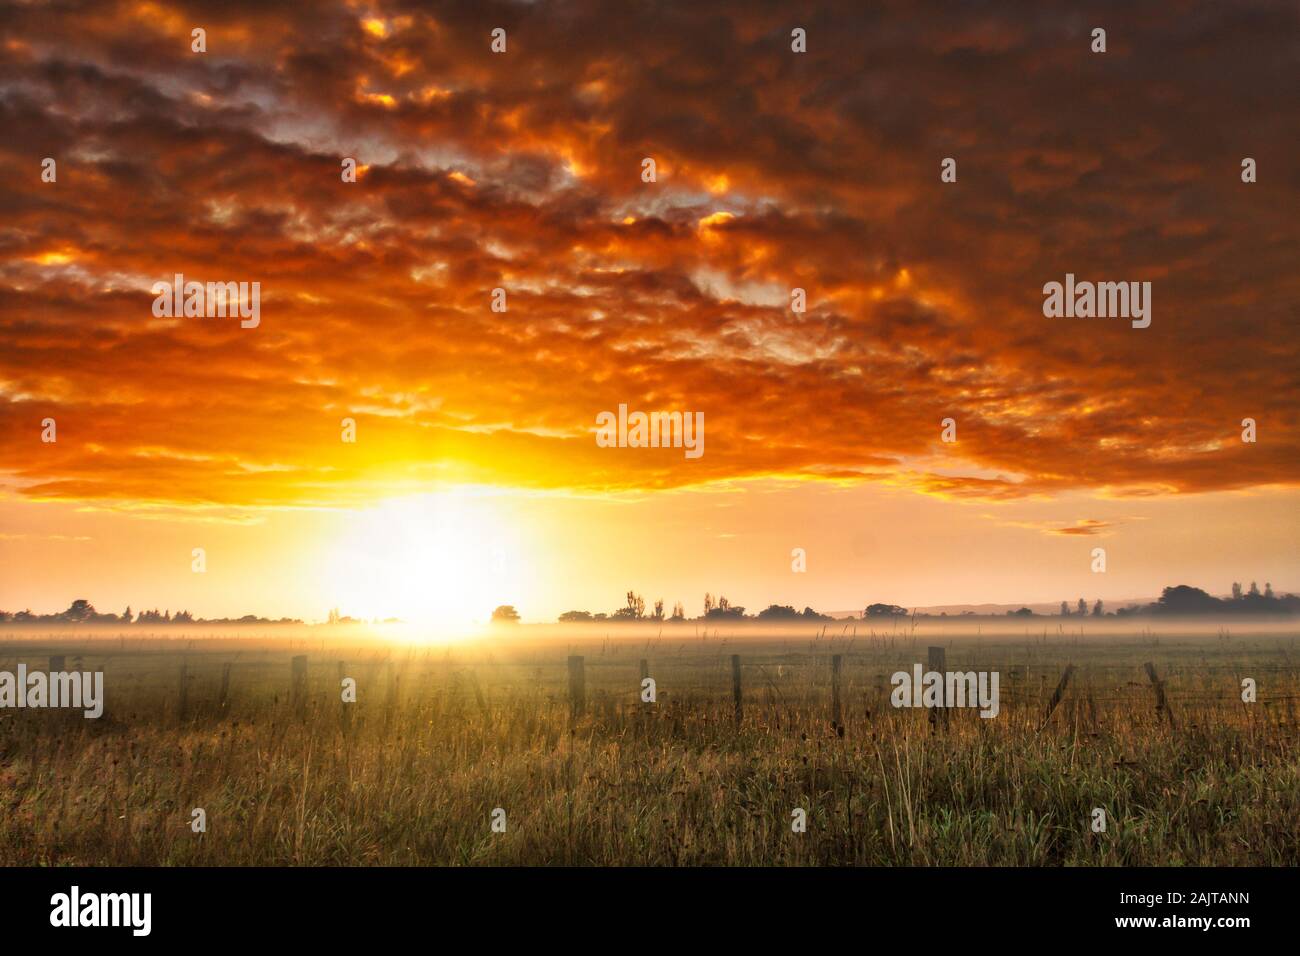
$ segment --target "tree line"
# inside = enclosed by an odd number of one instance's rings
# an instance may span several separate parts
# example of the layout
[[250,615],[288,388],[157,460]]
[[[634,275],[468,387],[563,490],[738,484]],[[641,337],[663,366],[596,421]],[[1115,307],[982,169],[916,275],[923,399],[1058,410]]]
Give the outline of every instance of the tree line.
[[[1300,596],[1289,594],[1278,597],[1267,582],[1263,593],[1254,581],[1246,592],[1238,582],[1233,584],[1231,598],[1216,598],[1204,590],[1186,585],[1164,587],[1158,601],[1143,605],[1134,603],[1109,612],[1100,598],[1091,605],[1081,597],[1073,607],[1068,601],[1061,601],[1059,616],[1096,618],[1170,614],[1186,615],[1207,614],[1300,614]],[[802,612],[792,606],[772,604],[754,614],[746,614],[746,607],[732,604],[725,596],[706,593],[703,602],[703,615],[688,620],[701,621],[750,620],[763,621],[829,621],[838,619],[805,606]],[[564,612],[557,619],[562,623],[649,621],[654,622],[683,622],[687,620],[681,602],[676,602],[670,616],[665,617],[663,599],[655,600],[652,612],[646,613],[646,603],[642,595],[630,590],[626,594],[625,605],[610,613],[573,610]],[[951,616],[944,612],[937,614],[913,611],[899,605],[884,602],[868,604],[858,617],[844,617],[839,620],[911,617],[926,618]],[[519,620],[519,614],[513,607],[503,606],[494,613],[494,620]],[[1006,611],[1008,617],[1044,617],[1027,607]],[[970,617],[979,616],[972,610],[953,616]]]
[[271,619],[249,614],[239,618],[222,618],[208,619],[193,616],[188,610],[182,610],[172,614],[169,609],[161,612],[157,609],[141,611],[136,615],[129,606],[120,614],[98,612],[87,599],[75,599],[65,611],[49,614],[35,614],[29,609],[16,612],[0,611],[0,623],[77,624],[134,624],[157,625],[199,624],[210,625],[285,624],[302,624],[302,620],[289,618]]

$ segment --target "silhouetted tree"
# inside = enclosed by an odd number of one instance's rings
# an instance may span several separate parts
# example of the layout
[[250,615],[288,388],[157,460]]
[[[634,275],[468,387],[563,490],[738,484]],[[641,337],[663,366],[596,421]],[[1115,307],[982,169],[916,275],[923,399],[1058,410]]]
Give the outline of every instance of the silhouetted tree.
[[1095,617],[1100,617],[1104,615],[1103,603],[1101,599],[1098,599],[1093,607],[1092,614]]
[[63,620],[76,623],[84,622],[94,617],[96,613],[94,608],[86,599],[76,599],[70,604],[69,608],[60,615]]
[[773,604],[758,613],[757,618],[761,620],[778,620],[799,619],[799,614],[793,606],[782,606]]
[[736,606],[732,606],[729,600],[724,596],[719,595],[716,607],[706,613],[705,617],[708,619],[739,619],[744,617],[744,607]]
[[615,612],[614,617],[619,619],[630,620],[640,620],[644,615],[645,603],[643,598],[632,591],[627,591],[626,596],[626,606]]
[[520,616],[516,609],[512,606],[507,605],[503,605],[498,607],[492,612],[491,619],[494,623],[518,623]]
[[1088,612],[1088,608],[1085,599],[1079,598],[1077,605],[1077,616],[1087,616]]
[[868,606],[864,612],[864,617],[886,617],[907,616],[908,612],[904,607],[885,603],[876,603]]
[[1223,603],[1203,590],[1184,585],[1165,587],[1157,604],[1151,608],[1158,613],[1203,613],[1220,609]]

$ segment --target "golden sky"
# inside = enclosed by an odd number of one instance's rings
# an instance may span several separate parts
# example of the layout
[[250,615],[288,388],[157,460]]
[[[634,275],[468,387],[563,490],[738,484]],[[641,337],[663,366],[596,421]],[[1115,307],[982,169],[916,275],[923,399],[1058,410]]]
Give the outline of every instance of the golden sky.
[[[755,609],[773,601],[840,611],[878,601],[905,604],[1147,597],[1176,582],[1223,592],[1238,578],[1298,589],[1298,256],[1293,3],[1190,7],[1178,18],[1117,2],[1078,10],[843,3],[842,4],[340,3],[271,11],[259,3],[27,3],[5,8],[0,24],[0,607],[54,611],[83,596],[104,610],[160,605],[207,615],[478,614],[511,602],[529,619],[617,607],[629,587],[697,612],[705,589]],[[1069,273],[1096,281],[1151,281],[1153,322],[1044,318],[1042,286]],[[618,407],[704,412],[706,452],[596,447],[595,416]],[[261,282],[261,321],[153,317],[151,285],[179,273],[192,280]],[[1092,27],[1108,28],[1108,52],[1089,52]],[[1090,573],[1095,546],[1108,549],[1108,573]],[[807,30],[808,53],[790,51],[791,28]],[[1241,182],[1242,157],[1256,159],[1259,182]],[[791,572],[793,547],[807,549],[808,573]],[[942,158],[957,159],[957,182],[940,182]],[[192,548],[206,549],[208,572],[191,572]],[[357,183],[342,182],[342,158],[359,163]],[[807,312],[790,310],[792,288],[807,290]],[[57,160],[57,182],[41,181],[42,158]],[[1258,442],[1240,441],[1245,417],[1257,420]],[[493,28],[506,29],[507,52],[490,51]],[[942,419],[956,420],[957,442],[940,441]],[[490,310],[493,288],[506,289],[507,312]],[[43,419],[56,419],[57,442],[41,442]],[[206,29],[206,53],[191,51],[193,28]],[[356,443],[340,440],[345,417],[356,420]],[[657,182],[642,181],[644,158],[656,160]]]

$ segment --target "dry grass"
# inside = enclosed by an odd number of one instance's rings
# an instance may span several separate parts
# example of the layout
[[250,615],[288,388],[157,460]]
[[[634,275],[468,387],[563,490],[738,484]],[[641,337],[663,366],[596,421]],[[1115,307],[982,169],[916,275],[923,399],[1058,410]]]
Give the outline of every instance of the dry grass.
[[[993,721],[957,711],[947,733],[933,733],[925,712],[890,708],[888,675],[924,659],[928,639],[906,634],[807,640],[699,638],[687,631],[683,637],[541,645],[522,641],[449,649],[297,646],[271,640],[160,641],[45,637],[0,644],[0,667],[44,666],[49,652],[106,672],[108,708],[100,721],[52,711],[0,711],[0,864],[193,865],[329,864],[900,865],[1294,865],[1299,863],[1300,773],[1293,699],[1300,692],[1290,636],[1216,637],[1137,636],[952,639],[947,642],[948,669],[1000,670],[1002,713]],[[586,654],[589,713],[571,720],[566,696],[565,655]],[[289,656],[309,652],[309,698],[304,719],[288,706]],[[830,653],[844,653],[844,736],[830,726]],[[1161,718],[1141,664],[1150,659],[1165,679],[1177,726]],[[1044,705],[1067,661],[1077,666],[1072,685],[1049,725],[1040,731]],[[745,656],[745,713],[738,728],[732,711],[729,654]],[[338,660],[359,683],[360,699],[345,726],[338,688]],[[660,698],[647,713],[637,699],[640,657],[649,660]],[[177,715],[179,660],[189,670],[189,713]],[[229,706],[217,706],[222,664],[233,661]],[[1260,703],[1240,702],[1240,678],[1259,681]],[[1108,831],[1094,835],[1087,824],[1094,806],[1107,810]],[[489,816],[496,806],[507,810],[507,833],[492,833]],[[807,833],[791,833],[791,810],[807,809]],[[190,831],[193,807],[207,810],[208,832]]]

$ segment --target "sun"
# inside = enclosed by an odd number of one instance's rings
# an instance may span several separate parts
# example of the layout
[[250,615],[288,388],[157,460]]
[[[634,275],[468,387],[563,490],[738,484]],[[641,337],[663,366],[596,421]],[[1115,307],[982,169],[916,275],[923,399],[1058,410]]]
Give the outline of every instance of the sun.
[[487,621],[496,605],[518,603],[523,563],[519,558],[518,531],[498,515],[492,494],[469,489],[385,500],[348,518],[344,530],[325,555],[323,584],[331,602],[342,614],[367,620],[397,618],[428,633],[445,635],[470,629]]

